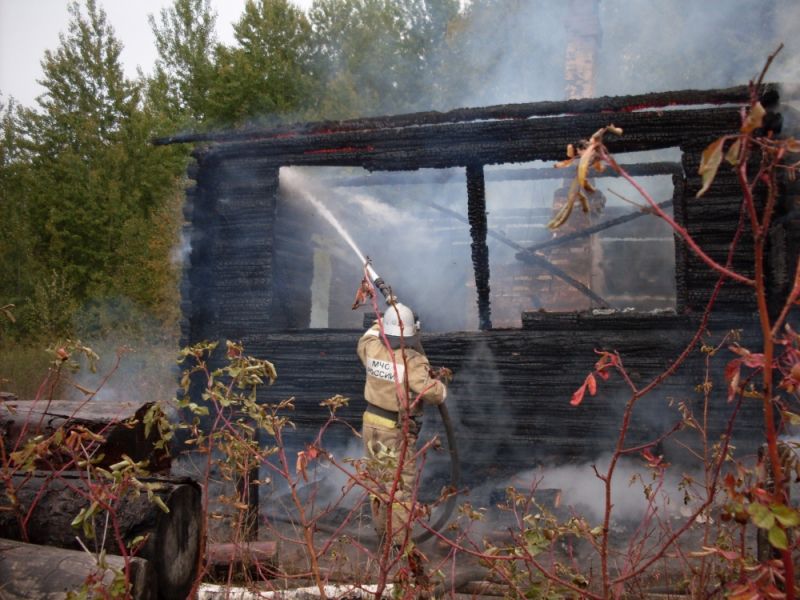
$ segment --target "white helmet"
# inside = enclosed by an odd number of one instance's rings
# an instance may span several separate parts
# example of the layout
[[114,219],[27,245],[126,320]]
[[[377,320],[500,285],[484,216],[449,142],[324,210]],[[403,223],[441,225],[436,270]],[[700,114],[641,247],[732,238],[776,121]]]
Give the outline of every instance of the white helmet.
[[415,316],[410,308],[400,303],[396,303],[387,307],[383,319],[383,326],[385,335],[400,337],[409,338],[417,334],[417,328]]

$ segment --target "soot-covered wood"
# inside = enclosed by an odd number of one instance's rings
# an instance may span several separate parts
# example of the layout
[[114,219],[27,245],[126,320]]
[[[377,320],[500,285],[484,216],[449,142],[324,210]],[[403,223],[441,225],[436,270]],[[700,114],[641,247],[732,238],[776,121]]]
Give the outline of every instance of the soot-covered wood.
[[[103,437],[95,453],[98,466],[107,467],[121,460],[126,456],[135,461],[146,461],[151,471],[169,470],[171,460],[167,451],[154,447],[159,438],[157,432],[151,431],[149,436],[145,436],[144,416],[153,408],[153,403],[128,402],[119,400],[103,401],[95,399],[89,402],[55,401],[7,401],[0,404],[0,442],[8,454],[23,447],[37,436],[48,438],[60,429],[66,438],[71,430],[84,428]],[[36,461],[37,469],[67,469],[75,458],[56,447],[45,458]]]
[[[749,88],[745,86],[736,86],[731,88],[712,90],[685,90],[627,96],[572,99],[564,101],[546,101],[530,103],[519,103],[473,108],[459,108],[445,112],[431,111],[392,116],[384,116],[338,121],[325,121],[264,128],[254,128],[228,132],[210,132],[182,134],[156,139],[155,144],[190,143],[205,141],[223,142],[236,141],[250,141],[281,136],[318,134],[454,123],[480,120],[518,120],[545,116],[596,113],[625,113],[648,108],[652,109],[680,105],[698,105],[743,104],[749,101]],[[766,84],[765,89],[776,88],[775,84]]]
[[[570,398],[597,361],[596,349],[618,350],[635,383],[641,386],[666,368],[685,346],[699,324],[691,317],[671,315],[611,315],[526,313],[523,330],[498,330],[483,332],[423,335],[423,344],[432,364],[448,366],[456,372],[447,398],[464,464],[471,465],[464,477],[478,479],[490,471],[514,471],[538,465],[592,459],[603,449],[612,448],[618,433],[623,406],[629,395],[618,376],[600,384],[597,398],[588,396],[579,407],[570,406]],[[300,447],[325,421],[328,412],[318,403],[338,392],[351,400],[338,414],[357,428],[365,406],[363,398],[364,371],[355,353],[358,329],[273,333],[248,341],[251,352],[275,361],[279,378],[262,396],[266,402],[294,396],[296,409],[287,416],[299,427],[286,438]],[[697,351],[685,367],[639,404],[628,441],[632,445],[655,438],[680,420],[677,403],[683,401],[698,409],[702,396],[691,391],[703,381],[703,355]],[[758,406],[748,404],[740,417],[737,444],[744,453],[759,430]],[[714,440],[723,429],[733,405],[718,401],[710,407]],[[342,426],[333,429],[326,438],[335,451],[353,436]],[[426,414],[425,431],[443,433],[435,411]],[[670,460],[681,458],[678,445],[667,444],[665,450]],[[720,335],[734,324],[720,321],[709,329]]]
[[475,164],[492,164],[541,160],[559,160],[565,157],[567,145],[587,138],[600,128],[613,124],[624,129],[624,137],[617,139],[609,135],[606,140],[611,152],[630,152],[678,146],[692,139],[704,138],[721,131],[732,132],[739,127],[739,110],[734,108],[719,108],[712,111],[706,109],[608,114],[604,113],[505,121],[485,121],[380,130],[373,130],[283,137],[221,144],[196,151],[197,156],[207,156],[223,160],[254,159],[274,160],[276,164],[299,166],[361,166],[369,170],[410,170],[422,168],[442,168]]
[[466,169],[468,206],[467,210],[472,240],[471,248],[473,267],[478,298],[479,329],[484,330],[491,329],[490,285],[489,250],[486,242],[487,234],[487,223],[484,172],[482,165],[469,165]]
[[[120,554],[119,544],[127,544],[139,536],[145,536],[145,541],[138,555],[151,563],[156,572],[159,599],[185,598],[191,587],[200,554],[200,533],[202,528],[201,495],[200,487],[192,481],[163,479],[153,480],[161,486],[155,492],[169,509],[168,513],[163,511],[144,494],[130,494],[110,500],[116,512],[115,529],[104,534],[103,527],[105,516],[101,513],[95,523],[97,530],[96,539],[89,539],[70,524],[83,508],[90,504],[88,488],[90,484],[83,474],[62,472],[57,474],[48,473],[17,475],[11,479],[17,503],[13,506],[5,496],[0,499],[0,537],[77,550],[82,550],[82,545],[94,549],[100,545],[110,554]],[[20,514],[26,517],[23,531]],[[118,540],[115,531],[124,539]]]
[[[116,556],[104,556],[104,566],[99,566],[97,557],[82,550],[70,550],[0,539],[0,598],[7,600],[65,600],[70,593],[76,598],[86,597],[81,594],[83,586],[93,580],[101,583],[106,588],[111,588],[116,576],[116,572],[126,573],[126,559]],[[134,557],[128,559],[130,590],[126,597],[132,600],[155,600],[157,596],[157,585],[155,573],[151,564],[142,558]]]
[[275,301],[274,240],[278,185],[278,168],[258,160],[247,160],[221,163],[201,160],[198,164],[196,184],[188,193],[185,213],[192,225],[184,236],[190,243],[181,286],[182,296],[182,345],[217,337],[222,330],[230,339],[238,339],[251,329],[264,330],[276,325],[284,326],[273,312]]
[[[304,234],[278,197],[278,168],[284,165],[359,166],[369,170],[396,171],[562,159],[567,146],[612,123],[624,129],[622,137],[607,136],[612,153],[680,147],[682,170],[673,173],[675,218],[715,260],[724,263],[739,218],[740,194],[734,173],[723,163],[713,187],[702,200],[693,198],[702,183],[697,173],[702,149],[717,136],[739,131],[739,107],[655,110],[631,112],[631,108],[717,102],[743,103],[748,99],[745,87],[734,91],[686,92],[464,110],[450,114],[426,113],[326,124],[308,124],[285,129],[215,136],[216,142],[196,150],[195,186],[189,195],[192,249],[183,289],[184,341],[230,338],[242,339],[248,352],[275,362],[279,380],[262,395],[265,401],[295,396],[297,409],[290,417],[299,427],[286,438],[301,447],[328,416],[318,402],[338,393],[352,399],[340,414],[357,427],[363,407],[363,370],[354,353],[358,330],[307,330],[311,256],[295,242]],[[617,378],[602,383],[599,396],[572,407],[568,399],[594,366],[596,349],[619,350],[636,384],[644,384],[679,354],[689,339],[719,277],[676,238],[676,282],[678,315],[599,315],[532,313],[523,316],[523,330],[496,330],[429,335],[423,339],[432,362],[454,368],[457,374],[450,399],[464,458],[476,478],[492,469],[513,470],[540,463],[595,459],[601,450],[613,447],[626,392]],[[672,426],[680,417],[675,406],[682,400],[697,407],[702,397],[692,391],[703,381],[703,355],[697,354],[637,409],[629,443],[651,439]],[[716,304],[722,318],[711,327],[716,335],[754,323],[751,289],[727,281]],[[800,245],[797,220],[785,215],[786,230],[773,235],[770,259],[774,281],[786,280],[797,256],[789,254]],[[761,436],[757,404],[746,403],[736,442],[741,452]],[[744,236],[734,257],[734,269],[751,275],[752,240]],[[712,439],[724,429],[732,405],[720,401],[711,405]],[[337,444],[351,435],[343,426],[330,431]],[[426,431],[438,431],[434,417],[427,419]],[[464,216],[479,217],[473,201]],[[478,226],[472,240],[480,248],[482,235]],[[466,182],[475,189],[475,167]],[[481,326],[488,324],[488,310],[482,317]],[[676,444],[666,450],[678,454]]]

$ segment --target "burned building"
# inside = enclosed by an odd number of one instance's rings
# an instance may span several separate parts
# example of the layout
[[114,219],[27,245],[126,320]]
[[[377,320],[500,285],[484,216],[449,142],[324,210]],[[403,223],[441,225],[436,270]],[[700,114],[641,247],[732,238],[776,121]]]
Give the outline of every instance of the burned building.
[[[196,142],[185,210],[190,248],[182,281],[183,345],[206,339],[240,339],[249,353],[275,362],[279,379],[265,393],[271,398],[295,397],[298,432],[315,430],[327,417],[319,402],[337,393],[352,399],[340,415],[357,425],[363,408],[363,373],[354,346],[372,309],[349,310],[364,267],[303,194],[314,197],[336,216],[400,298],[421,314],[423,342],[432,364],[446,365],[457,373],[448,402],[455,418],[462,457],[475,474],[495,470],[511,472],[536,465],[588,459],[613,446],[627,392],[617,376],[602,384],[597,396],[571,407],[569,399],[591,370],[599,349],[618,351],[636,384],[643,385],[670,365],[692,339],[718,278],[668,227],[630,202],[642,202],[609,175],[597,180],[603,196],[589,215],[575,213],[566,227],[554,234],[546,228],[570,175],[553,167],[568,148],[610,123],[622,128],[623,135],[606,139],[609,148],[711,256],[723,264],[740,216],[741,195],[733,170],[721,168],[713,188],[701,199],[694,198],[702,182],[697,174],[701,153],[711,140],[739,129],[741,108],[748,100],[748,88],[679,92],[509,105],[168,138],[160,143]],[[629,439],[633,443],[658,437],[680,419],[676,404],[699,405],[704,359],[697,350],[677,373],[639,403]],[[769,288],[774,298],[785,296],[796,261],[800,234],[791,190],[785,189],[770,233]],[[707,331],[718,338],[731,328],[749,330],[756,320],[752,290],[729,280],[721,289]],[[737,442],[742,452],[752,452],[762,436],[760,403],[745,403],[737,425]],[[712,437],[721,434],[731,410],[721,390],[711,403]],[[752,276],[753,241],[745,236],[737,246],[733,267]],[[435,417],[430,419],[425,431],[436,431]]]

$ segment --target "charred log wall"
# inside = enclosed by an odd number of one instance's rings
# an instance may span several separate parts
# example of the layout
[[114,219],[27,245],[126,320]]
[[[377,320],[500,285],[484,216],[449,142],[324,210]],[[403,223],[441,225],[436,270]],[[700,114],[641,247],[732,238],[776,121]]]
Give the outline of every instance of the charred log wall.
[[277,321],[278,326],[286,325],[289,318],[277,310],[274,265],[275,220],[278,188],[278,168],[271,163],[259,160],[222,161],[199,155],[197,165],[189,172],[196,183],[187,190],[185,216],[191,225],[185,235],[190,247],[182,283],[182,344],[191,344],[202,340],[219,338],[240,339],[248,330],[264,331],[275,324],[276,311],[282,318]]
[[[570,397],[594,366],[596,349],[618,350],[636,385],[643,385],[666,368],[685,346],[699,324],[693,317],[642,315],[637,316],[528,313],[522,330],[426,335],[422,340],[432,364],[444,364],[454,369],[456,376],[449,391],[448,404],[456,425],[459,450],[472,475],[478,479],[490,472],[511,472],[544,464],[593,459],[612,448],[618,434],[622,412],[629,394],[617,375],[599,385],[599,392],[576,407],[570,405]],[[324,423],[328,413],[319,403],[336,392],[350,398],[350,404],[337,413],[357,428],[366,403],[363,399],[363,369],[354,352],[360,330],[273,332],[251,342],[250,350],[275,359],[279,377],[264,397],[274,400],[294,396],[296,409],[289,417],[299,428],[289,439],[306,439]],[[695,410],[700,410],[703,396],[694,390],[703,380],[703,356],[698,350],[678,373],[639,404],[628,440],[630,446],[656,438],[680,420],[677,403],[684,401]],[[760,439],[760,415],[757,403],[749,403],[739,417],[736,442],[739,453],[756,452],[756,447],[747,441]],[[725,427],[733,406],[723,401],[712,402],[710,439],[716,440]],[[326,440],[334,447],[352,437],[344,427],[331,430]],[[426,414],[425,434],[442,431],[435,410]],[[670,460],[681,460],[679,446],[667,442],[663,450]],[[711,330],[722,335],[732,323],[718,322]]]
[[[242,339],[250,352],[276,362],[279,380],[268,392],[270,397],[296,396],[298,409],[293,417],[303,431],[318,426],[326,417],[318,402],[338,392],[353,399],[343,415],[357,423],[362,406],[363,371],[355,356],[356,330],[307,331],[310,300],[311,247],[303,237],[302,218],[278,196],[278,170],[281,165],[360,166],[369,169],[399,170],[561,159],[567,146],[612,123],[625,129],[623,137],[608,140],[612,152],[626,152],[680,146],[684,173],[674,175],[674,216],[712,257],[723,264],[739,218],[739,189],[732,171],[721,168],[716,183],[703,200],[693,198],[701,183],[697,171],[702,150],[715,137],[738,130],[739,108],[730,108],[604,113],[601,100],[569,104],[580,109],[574,115],[468,121],[419,116],[344,123],[339,127],[307,126],[285,135],[274,132],[229,137],[196,151],[197,167],[190,175],[197,184],[187,192],[187,219],[192,222],[190,264],[184,280],[184,343],[210,338]],[[433,362],[447,365],[461,373],[453,387],[461,435],[482,447],[466,460],[495,465],[497,456],[524,456],[524,461],[591,457],[615,435],[622,396],[614,394],[572,408],[568,398],[591,369],[597,348],[619,349],[633,373],[645,382],[675,358],[694,331],[691,316],[701,313],[718,277],[676,240],[676,282],[679,316],[643,316],[640,321],[619,313],[603,319],[544,313],[523,317],[523,330],[490,331],[430,336],[424,341]],[[681,374],[643,404],[645,431],[634,432],[631,442],[661,431],[676,414],[663,410],[668,397],[693,401],[690,390],[702,381],[701,359],[696,356]],[[723,321],[739,328],[751,321],[754,307],[749,288],[727,282],[716,305]],[[793,262],[792,248],[798,247],[797,221],[786,216],[782,243],[774,242],[770,258],[774,266]],[[734,268],[751,275],[752,240],[743,237],[734,258]],[[742,418],[745,439],[757,437],[758,418]],[[714,427],[723,427],[728,406],[721,403]],[[711,92],[693,98],[699,102],[715,98]],[[501,451],[489,441],[502,442],[510,451]],[[616,105],[629,107],[634,101],[622,99]]]

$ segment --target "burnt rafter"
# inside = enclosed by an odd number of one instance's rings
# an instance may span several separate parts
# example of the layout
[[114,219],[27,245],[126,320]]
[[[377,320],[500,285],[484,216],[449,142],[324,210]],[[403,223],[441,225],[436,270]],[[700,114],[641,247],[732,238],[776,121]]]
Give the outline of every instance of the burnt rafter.
[[489,275],[489,252],[486,240],[488,230],[485,195],[485,185],[483,165],[468,165],[466,171],[468,203],[468,218],[470,226],[472,259],[475,277],[479,318],[479,329],[488,330],[492,329],[491,320]]
[[[487,227],[487,236],[492,238],[518,251],[518,259],[538,267],[557,277],[589,298],[601,308],[610,308],[608,302],[581,282],[577,280],[542,256],[530,251],[501,233]],[[466,219],[457,212],[430,201],[427,205],[436,210],[463,222],[469,223],[469,219]]]
[[[749,100],[749,88],[743,85],[729,88],[710,90],[684,90],[624,96],[606,96],[595,98],[584,98],[561,101],[544,101],[528,103],[518,103],[471,108],[459,108],[444,112],[428,111],[392,116],[384,116],[336,121],[322,121],[264,128],[251,127],[235,131],[221,132],[193,132],[154,139],[156,145],[180,143],[252,141],[281,137],[337,133],[490,120],[522,120],[537,117],[599,113],[627,113],[648,109],[656,109],[674,106],[738,104],[746,104]],[[765,84],[765,90],[777,89],[777,84]]]
[[[520,251],[516,256],[519,260],[526,261],[537,252],[550,249],[570,243],[576,240],[584,238],[596,233],[637,219],[644,216],[654,214],[650,209],[646,209],[634,212],[612,219],[607,220],[563,236],[533,245],[526,248],[522,247]],[[661,208],[666,208],[672,206],[674,201],[671,199],[657,204]]]
[[454,167],[469,164],[491,164],[563,159],[567,145],[587,138],[600,128],[613,124],[623,129],[624,136],[605,140],[611,152],[625,152],[681,146],[688,141],[718,135],[720,131],[737,131],[740,123],[739,109],[735,107],[720,107],[712,109],[649,111],[626,113],[600,113],[515,120],[486,121],[374,130],[366,130],[290,136],[221,143],[195,150],[196,158],[211,157],[221,160],[261,159],[282,166],[360,166],[370,170],[388,171]]

